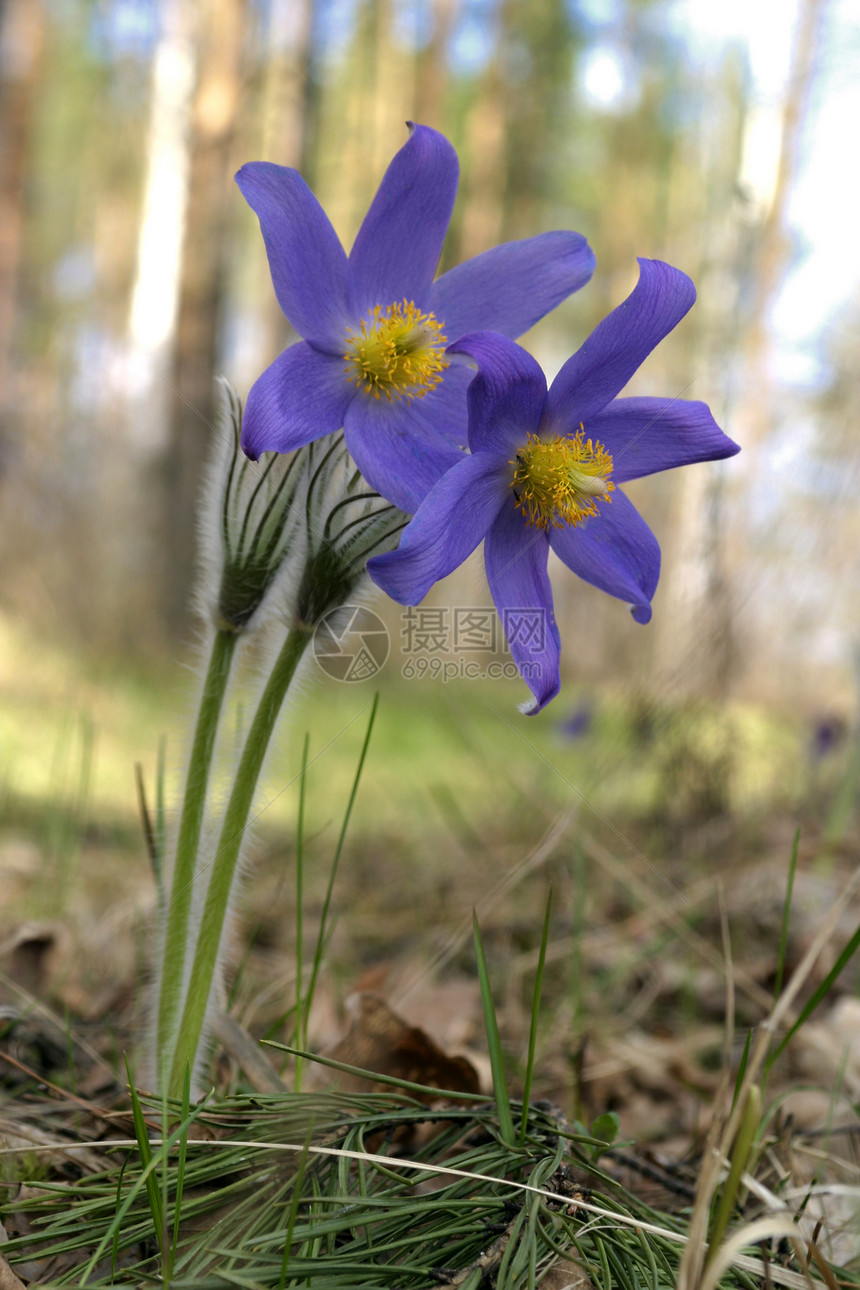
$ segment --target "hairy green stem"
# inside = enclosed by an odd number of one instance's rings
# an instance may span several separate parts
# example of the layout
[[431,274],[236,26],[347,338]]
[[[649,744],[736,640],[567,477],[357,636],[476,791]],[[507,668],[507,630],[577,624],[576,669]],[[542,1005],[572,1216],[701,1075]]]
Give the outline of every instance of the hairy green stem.
[[747,1168],[761,1120],[762,1103],[759,1085],[751,1084],[747,1093],[743,1113],[731,1151],[729,1172],[721,1190],[708,1241],[708,1250],[705,1262],[705,1270],[713,1263],[725,1234],[740,1191],[743,1173]]
[[211,872],[192,962],[184,1008],[175,1043],[168,1086],[169,1096],[180,1097],[186,1064],[194,1065],[201,1038],[243,837],[260,773],[280,709],[310,637],[307,627],[294,627],[289,631],[262,695],[245,743],[211,865]]
[[162,955],[159,989],[156,1052],[159,1080],[162,1074],[161,1065],[169,1051],[181,997],[188,931],[199,843],[214,745],[225,693],[238,638],[233,631],[219,630],[215,634],[200,702],[188,769],[176,847],[175,862],[166,912],[167,918]]

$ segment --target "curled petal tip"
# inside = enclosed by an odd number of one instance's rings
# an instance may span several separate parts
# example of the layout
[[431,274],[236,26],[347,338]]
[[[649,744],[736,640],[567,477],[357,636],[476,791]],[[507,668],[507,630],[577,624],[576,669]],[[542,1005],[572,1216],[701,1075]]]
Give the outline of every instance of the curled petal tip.
[[697,297],[696,287],[691,277],[682,270],[662,260],[638,258],[640,285],[647,285],[650,290],[661,293],[665,308],[674,305],[678,317],[672,324],[672,329],[692,307]]
[[645,604],[631,605],[630,609],[632,616],[636,622],[642,625],[648,624],[652,617],[652,608],[650,604],[646,603]]
[[255,462],[259,460],[261,450],[254,445],[251,435],[248,433],[249,427],[247,423],[243,421],[240,439],[240,448],[243,455],[250,461]]
[[[543,678],[543,683],[538,685],[537,691],[532,693],[532,697],[518,704],[518,711],[525,716],[534,716],[541,712],[558,694],[561,688],[560,675]],[[558,641],[557,629],[554,633]],[[530,686],[531,682],[525,678]]]
[[456,366],[460,366],[473,371],[478,371],[478,362],[465,351],[460,349],[458,340],[446,348],[445,353],[450,359],[450,364]]

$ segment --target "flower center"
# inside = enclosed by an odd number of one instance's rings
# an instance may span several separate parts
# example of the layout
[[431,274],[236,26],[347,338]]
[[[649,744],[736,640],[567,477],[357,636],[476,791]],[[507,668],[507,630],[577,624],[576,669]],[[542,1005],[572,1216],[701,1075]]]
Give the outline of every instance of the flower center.
[[358,331],[348,329],[346,337],[347,350],[343,357],[348,361],[346,375],[378,400],[382,394],[391,402],[394,398],[422,398],[439,384],[448,361],[444,353],[446,338],[442,333],[442,326],[433,313],[424,314],[411,302],[404,301],[385,308],[375,306],[370,317],[362,322]]
[[574,437],[558,435],[553,440],[543,440],[536,434],[530,433],[525,444],[511,463],[515,468],[511,483],[517,507],[523,512],[528,524],[544,529],[581,524],[586,517],[596,515],[598,501],[611,502],[610,495],[615,486],[610,477],[613,467],[612,457],[601,444],[585,438],[582,424]]

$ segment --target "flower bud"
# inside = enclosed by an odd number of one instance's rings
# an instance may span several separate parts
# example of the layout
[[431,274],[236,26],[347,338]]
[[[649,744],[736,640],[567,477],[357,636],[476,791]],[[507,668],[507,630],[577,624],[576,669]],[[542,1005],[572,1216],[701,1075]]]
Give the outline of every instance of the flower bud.
[[301,449],[306,456],[307,484],[305,498],[307,541],[304,566],[296,601],[296,618],[310,628],[314,627],[328,611],[346,602],[364,576],[368,557],[394,549],[409,517],[370,489],[350,458],[341,431]]
[[247,631],[287,559],[300,546],[302,509],[300,502],[304,472],[301,452],[289,455],[271,454],[266,462],[251,462],[240,450],[242,402],[227,381],[219,377],[221,404],[216,426],[218,447],[205,490],[201,530],[203,556],[208,567],[203,582],[204,609],[218,629],[239,633]]

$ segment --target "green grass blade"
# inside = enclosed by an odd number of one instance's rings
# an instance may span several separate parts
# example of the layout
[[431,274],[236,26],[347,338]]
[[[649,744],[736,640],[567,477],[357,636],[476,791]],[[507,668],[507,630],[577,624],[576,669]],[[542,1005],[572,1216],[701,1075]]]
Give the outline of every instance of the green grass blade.
[[[299,784],[298,815],[296,833],[296,890],[295,913],[295,1040],[297,1048],[302,1049],[306,1046],[307,1013],[303,1010],[302,991],[303,969],[303,901],[304,879],[304,840],[307,773],[310,739],[310,734],[306,733],[303,748]],[[294,1079],[294,1089],[297,1094],[301,1091],[302,1061],[297,1058]]]
[[156,865],[157,883],[161,899],[164,900],[164,859],[166,854],[167,838],[165,795],[166,767],[166,739],[162,736],[158,745],[156,772],[155,838],[157,860]]
[[860,927],[858,927],[838,957],[835,964],[815,990],[786,1034],[768,1058],[764,1070],[768,1072],[794,1036],[828,994],[844,968],[860,946]]
[[656,1260],[652,1246],[642,1231],[638,1230],[636,1234],[644,1257],[644,1264],[647,1268],[649,1273],[649,1280],[647,1284],[654,1290],[659,1290],[660,1282],[660,1278]]
[[319,930],[315,947],[310,978],[304,1004],[304,1019],[299,1023],[303,1029],[311,1009],[326,942],[329,913],[335,880],[370,741],[379,701],[379,692],[374,695],[367,727],[336,847],[323,904]]
[[735,1082],[732,1101],[732,1109],[734,1109],[740,1090],[742,1086],[748,1063],[751,1047],[753,1031],[748,1031]]
[[600,1285],[602,1290],[611,1290],[614,1284],[611,1273],[606,1245],[602,1237],[597,1236],[595,1241],[601,1272]]
[[496,1277],[496,1284],[499,1290],[512,1290],[517,1285],[515,1276],[516,1270],[517,1256],[520,1251],[520,1236],[521,1230],[526,1220],[526,1209],[522,1208],[516,1216],[509,1230],[507,1243],[500,1261]]
[[[161,1204],[162,1233],[161,1246],[163,1266],[162,1270],[164,1285],[168,1290],[173,1272],[173,1247],[168,1234],[169,1190],[169,1173],[168,1162],[165,1157],[161,1162],[160,1173],[160,1188],[159,1192]],[[166,1086],[161,1085],[161,1133],[162,1139],[167,1136],[170,1124]],[[150,1176],[157,1181],[155,1172]]]
[[742,1176],[747,1167],[761,1120],[761,1090],[754,1083],[749,1089],[742,1117],[732,1149],[729,1172],[721,1191],[709,1238],[705,1269],[711,1263],[718,1251],[726,1231],[740,1191]]
[[535,978],[531,1015],[527,1058],[522,1097],[522,1112],[519,1139],[519,1143],[522,1147],[525,1142],[528,1118],[528,1110],[534,1067],[539,1009],[549,932],[552,903],[552,891],[551,886],[548,892],[544,922],[542,930],[538,961]]
[[304,1144],[303,1150],[298,1162],[296,1174],[293,1181],[291,1198],[286,1233],[284,1241],[283,1257],[280,1277],[277,1290],[284,1290],[290,1259],[290,1254],[300,1201],[302,1197],[304,1180],[309,1158],[309,1148],[313,1132],[313,1126],[309,1125]]
[[[202,1099],[177,1126],[160,1147],[156,1156],[152,1152],[140,1102],[129,1076],[129,1084],[132,1094],[135,1135],[139,1146],[143,1168],[122,1204],[116,1211],[110,1226],[101,1238],[82,1273],[79,1285],[85,1285],[109,1244],[114,1248],[124,1219],[142,1189],[146,1189],[149,1202],[152,1210],[150,1179],[153,1179],[158,1205],[161,1199],[153,1174],[157,1165],[167,1160],[172,1147],[187,1133],[190,1126],[207,1107],[208,1096]],[[138,1121],[143,1132],[138,1132]],[[157,1233],[164,1231],[156,1228]]]
[[161,868],[154,828],[147,801],[143,767],[138,761],[134,768],[138,806],[143,834],[145,847],[156,884],[157,889],[161,889]]
[[117,1180],[114,1215],[115,1220],[113,1240],[111,1250],[111,1281],[114,1277],[119,1256],[119,1240],[120,1226],[117,1220],[121,1204],[123,1179],[130,1157],[126,1156],[120,1169]]
[[775,976],[774,995],[774,1002],[778,999],[782,990],[787,949],[788,935],[791,908],[798,857],[800,831],[798,827],[795,832],[790,860],[787,887],[782,919],[777,967]]
[[[176,1195],[171,1254],[174,1261],[178,1242],[182,1202],[186,1171],[188,1136],[186,1127],[185,1132],[180,1136],[177,1168]],[[182,1123],[189,1121],[190,1111],[190,1096],[191,1076],[190,1065],[187,1065],[183,1089],[181,1115]]]
[[153,1156],[143,1111],[126,1058],[125,1063],[131,1098],[135,1136],[137,1140],[139,1153],[146,1177],[146,1191],[157,1240],[164,1260],[166,1252],[165,1208],[161,1192],[153,1167]]
[[473,910],[473,931],[485,1027],[493,1080],[494,1094],[502,1139],[508,1145],[515,1145],[516,1139],[496,1015],[490,986],[489,977],[477,916]]

